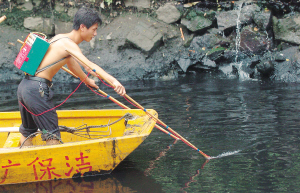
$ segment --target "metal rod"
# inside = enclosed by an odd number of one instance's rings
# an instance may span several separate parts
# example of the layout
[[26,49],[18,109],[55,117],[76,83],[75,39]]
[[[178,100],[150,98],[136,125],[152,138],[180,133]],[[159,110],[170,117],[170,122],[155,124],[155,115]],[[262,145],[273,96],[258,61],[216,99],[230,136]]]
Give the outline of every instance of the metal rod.
[[[125,105],[117,100],[111,96],[110,96],[106,93],[100,89],[96,90],[103,95],[108,98],[112,101],[125,109],[131,109]],[[162,128],[158,125],[157,124],[154,126],[163,132],[170,135],[172,137],[177,140],[179,139],[179,138]],[[62,69],[72,75],[76,78],[78,78],[78,76],[77,76],[68,69],[64,67],[62,67]]]

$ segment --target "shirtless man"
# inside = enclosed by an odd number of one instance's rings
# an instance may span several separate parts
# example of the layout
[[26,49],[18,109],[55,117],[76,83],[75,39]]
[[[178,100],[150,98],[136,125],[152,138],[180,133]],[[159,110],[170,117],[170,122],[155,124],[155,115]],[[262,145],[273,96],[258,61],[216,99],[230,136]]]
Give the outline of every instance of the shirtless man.
[[[115,87],[115,91],[122,96],[126,93],[125,89],[120,82],[97,65],[86,58],[82,53],[78,45],[78,44],[84,41],[90,42],[97,34],[98,25],[102,23],[98,13],[88,8],[80,8],[75,15],[73,25],[73,29],[70,33],[57,35],[51,39],[49,47],[34,77],[27,75],[26,76],[19,85],[17,95],[18,93],[19,107],[22,119],[22,123],[19,129],[22,134],[20,142],[22,144],[29,135],[37,131],[38,129],[45,130],[60,137],[60,133],[58,129],[58,118],[55,110],[50,111],[39,116],[31,115],[25,108],[25,107],[31,112],[35,114],[39,114],[54,107],[52,100],[53,92],[51,89],[53,76],[66,64],[70,70],[88,85],[97,89],[99,88],[91,78],[86,78],[86,74],[82,71],[81,67],[74,58],[69,55],[65,50],[69,50],[84,62],[94,69],[105,79],[111,82]],[[50,139],[45,141],[48,144],[57,144],[60,142],[55,139]],[[31,140],[26,140],[25,145],[32,145]],[[92,70],[83,65],[88,72]],[[90,72],[94,75],[96,73]]]

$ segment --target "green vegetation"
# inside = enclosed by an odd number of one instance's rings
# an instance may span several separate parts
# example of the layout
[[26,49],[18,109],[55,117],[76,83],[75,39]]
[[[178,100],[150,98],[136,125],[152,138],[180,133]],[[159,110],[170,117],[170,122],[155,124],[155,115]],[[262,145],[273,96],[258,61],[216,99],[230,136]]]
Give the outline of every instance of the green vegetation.
[[[191,10],[191,12],[190,10],[186,17],[186,19],[191,20],[195,17],[198,16],[197,12],[195,10]],[[200,15],[200,14],[199,13],[199,15]],[[202,15],[203,17],[203,14]]]
[[216,12],[214,11],[203,12],[203,11],[192,9],[190,9],[186,15],[185,18],[188,20],[195,20],[193,19],[199,16],[203,18],[206,18],[210,20],[214,20],[215,18]]
[[10,25],[17,29],[24,29],[23,23],[24,19],[30,15],[31,15],[32,11],[22,11],[22,10],[15,7],[11,10],[11,12],[8,10],[2,14],[5,15],[6,15],[7,19],[4,22],[8,25]]
[[209,51],[208,50],[207,55],[209,55],[215,52],[223,51],[227,49],[223,47],[215,47],[213,48]]
[[3,12],[2,11],[2,15],[6,15],[7,19],[3,22],[6,24],[12,26],[17,29],[21,30],[24,29],[24,19],[28,17],[33,17],[40,16],[44,18],[49,18],[53,17],[60,20],[64,22],[68,22],[73,20],[72,19],[67,13],[63,12],[58,12],[54,10],[53,9],[53,13],[50,9],[41,9],[35,8],[32,10],[27,10],[25,11],[17,7],[13,7],[11,11],[7,9]]

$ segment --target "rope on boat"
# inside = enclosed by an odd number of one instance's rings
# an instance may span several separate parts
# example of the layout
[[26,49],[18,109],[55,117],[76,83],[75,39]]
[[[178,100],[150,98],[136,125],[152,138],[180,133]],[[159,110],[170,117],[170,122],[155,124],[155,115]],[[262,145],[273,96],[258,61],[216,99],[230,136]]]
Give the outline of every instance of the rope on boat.
[[[111,126],[119,122],[124,119],[127,121],[133,119],[134,117],[131,113],[127,113],[115,121],[111,123],[109,123],[105,125],[97,125],[87,126],[87,124],[82,125],[76,128],[64,126],[59,126],[59,131],[68,132],[75,135],[85,138],[90,139],[97,139],[102,138],[108,136],[110,136],[112,132],[110,126]],[[45,130],[41,130],[43,131],[38,131],[29,135],[20,146],[20,149],[26,147],[34,147],[32,146],[23,145],[27,142],[25,141],[31,140],[34,138],[36,139],[36,143],[35,146],[39,146],[46,145],[46,141],[51,140],[58,140],[59,144],[63,144],[63,142],[60,137],[59,137],[52,133]],[[92,131],[89,129],[96,128],[105,128],[103,127],[108,127],[108,131]],[[97,134],[92,134],[95,133],[101,133],[108,132],[109,130],[109,135]]]
[[[60,144],[64,144],[63,143],[60,137],[59,137],[52,133],[45,130],[41,130],[43,131],[38,131],[31,134],[26,138],[20,146],[20,149],[24,147],[32,147],[24,144],[27,143],[28,143],[29,140],[33,141],[31,140],[34,138],[36,138],[38,142],[37,141],[38,145],[38,146],[45,145],[46,145],[46,141],[51,140],[58,140],[59,145]],[[39,137],[36,136],[41,136]],[[30,143],[32,143],[31,141]]]
[[[82,125],[76,128],[72,127],[63,126],[59,126],[59,130],[64,132],[68,132],[73,134],[79,136],[90,139],[97,139],[112,135],[111,134],[111,129],[109,126],[113,125],[119,122],[123,119],[124,119],[127,121],[132,119],[135,117],[132,115],[133,114],[127,113],[125,115],[121,117],[117,120],[111,123],[109,123],[105,125],[99,125],[87,126],[87,124]],[[108,127],[108,130],[106,131],[92,131],[89,129],[94,128],[106,128],[104,127]],[[110,131],[109,135],[92,134],[95,133],[103,133],[107,132]],[[96,138],[94,137],[95,135],[96,137]],[[86,131],[83,131],[84,130]]]

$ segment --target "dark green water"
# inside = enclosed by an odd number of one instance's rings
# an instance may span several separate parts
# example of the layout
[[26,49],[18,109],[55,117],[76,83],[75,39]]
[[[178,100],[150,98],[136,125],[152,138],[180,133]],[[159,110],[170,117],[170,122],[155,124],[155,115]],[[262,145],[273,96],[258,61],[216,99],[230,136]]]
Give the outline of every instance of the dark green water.
[[[211,156],[221,156],[207,162],[202,155],[179,140],[174,144],[174,139],[160,131],[155,129],[142,145],[126,158],[111,175],[86,179],[79,182],[65,180],[39,183],[27,185],[27,189],[20,185],[14,185],[14,189],[19,187],[21,192],[136,192],[140,193],[149,192],[279,192],[298,192],[300,185],[299,175],[300,171],[299,148],[300,136],[299,125],[300,95],[299,84],[293,83],[280,83],[222,78],[218,78],[208,75],[199,74],[196,76],[192,75],[173,81],[136,81],[123,83],[127,89],[127,94],[146,108],[153,108],[158,112],[159,118],[201,150]],[[58,109],[70,109],[121,108],[108,100],[98,96],[82,85],[78,91],[63,105]],[[16,84],[1,84],[0,89],[0,111],[17,110],[16,91]],[[55,88],[57,104],[61,103],[78,85],[55,84]],[[124,99],[118,96],[109,88],[101,88],[130,107],[134,108]],[[0,192],[13,192],[12,186],[0,186]]]

